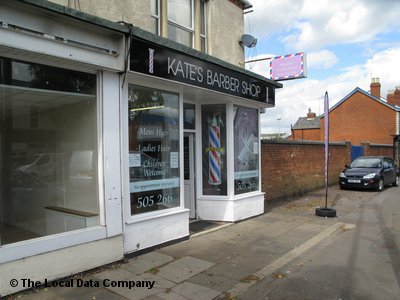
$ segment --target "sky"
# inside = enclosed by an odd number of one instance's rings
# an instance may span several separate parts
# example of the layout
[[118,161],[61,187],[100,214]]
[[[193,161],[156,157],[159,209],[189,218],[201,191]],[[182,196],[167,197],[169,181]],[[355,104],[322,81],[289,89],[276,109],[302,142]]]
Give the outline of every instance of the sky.
[[[323,103],[325,92],[328,92],[330,108],[358,87],[369,93],[371,78],[379,78],[381,85],[381,97],[386,98],[388,90],[393,90],[400,85],[400,0],[250,0],[253,12],[244,15],[244,33],[253,35],[258,41],[255,47],[245,49],[246,61],[302,52],[306,53],[307,67],[307,78],[281,81],[283,88],[276,90],[275,107],[269,108],[261,116],[261,133],[290,133],[290,129],[299,117],[305,117],[309,109],[319,115],[324,111]],[[269,60],[245,63],[246,68],[265,77],[269,77]]]

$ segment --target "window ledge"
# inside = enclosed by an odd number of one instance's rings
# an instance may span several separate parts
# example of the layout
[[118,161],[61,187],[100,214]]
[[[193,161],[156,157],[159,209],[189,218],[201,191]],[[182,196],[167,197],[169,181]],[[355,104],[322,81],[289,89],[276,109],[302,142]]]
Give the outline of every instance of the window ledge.
[[152,213],[146,214],[142,216],[133,216],[129,219],[124,223],[128,225],[131,224],[143,222],[149,220],[166,217],[180,214],[189,212],[189,209],[183,208],[176,208],[164,212],[162,213],[158,211],[156,215],[156,213]]

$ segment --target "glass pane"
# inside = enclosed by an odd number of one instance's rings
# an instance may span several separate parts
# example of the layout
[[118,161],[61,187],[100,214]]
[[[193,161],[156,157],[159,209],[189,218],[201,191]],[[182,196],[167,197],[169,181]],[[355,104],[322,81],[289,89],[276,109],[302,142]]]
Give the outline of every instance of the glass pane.
[[151,3],[151,14],[157,16],[159,15],[158,10],[158,0],[152,0],[150,1]]
[[44,65],[34,64],[18,61],[11,61],[11,85],[34,88],[39,89],[60,91],[71,92],[81,94],[89,94],[94,95],[96,92],[96,76],[86,73],[63,69],[60,72],[60,69],[53,67]]
[[235,194],[240,194],[253,191],[257,191],[259,188],[259,148],[258,125],[258,110],[256,109],[239,106],[234,106],[234,158],[235,156],[234,165],[234,178]]
[[187,136],[185,137],[184,138],[184,180],[190,180],[190,154],[189,141],[189,137]]
[[200,19],[201,35],[205,35],[206,29],[206,24],[205,7],[205,3],[206,2],[202,1],[200,3]]
[[175,23],[189,28],[193,28],[192,23],[192,0],[168,0],[168,20],[169,20]]
[[158,23],[159,19],[154,17],[152,17],[151,20],[151,32],[157,35],[159,35],[159,28]]
[[203,53],[207,53],[206,48],[206,39],[202,37],[201,38],[201,50]]
[[203,164],[202,168],[203,178],[203,195],[227,195],[227,181],[226,158],[225,152],[226,146],[226,107],[223,103],[218,105],[202,105],[202,134]]
[[179,95],[149,88],[129,85],[129,158],[131,215],[176,207],[180,205],[179,140]]
[[99,215],[97,179],[97,119],[96,80],[95,75],[41,65],[3,59],[3,65],[11,72],[0,72],[9,76],[4,80],[12,85],[0,85],[0,145],[1,168],[0,177],[0,227],[1,245],[43,236],[82,228],[99,224]]
[[184,129],[195,129],[195,106],[194,104],[184,103]]
[[170,24],[169,23],[168,30],[168,37],[169,39],[187,46],[190,47],[192,46],[192,33],[189,32],[176,27]]

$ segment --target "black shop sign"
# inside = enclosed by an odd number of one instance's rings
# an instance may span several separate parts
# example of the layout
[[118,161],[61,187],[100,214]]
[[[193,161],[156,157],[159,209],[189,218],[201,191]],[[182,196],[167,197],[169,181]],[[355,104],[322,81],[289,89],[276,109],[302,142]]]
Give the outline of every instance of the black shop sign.
[[246,75],[204,60],[191,56],[148,42],[133,37],[131,48],[130,57],[130,70],[162,78],[212,90],[272,105],[275,105],[275,87],[274,85],[251,76]]

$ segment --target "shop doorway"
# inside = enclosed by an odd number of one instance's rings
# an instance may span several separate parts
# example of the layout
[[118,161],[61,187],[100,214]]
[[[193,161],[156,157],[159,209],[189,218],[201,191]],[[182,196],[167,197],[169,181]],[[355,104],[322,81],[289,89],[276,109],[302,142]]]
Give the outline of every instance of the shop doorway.
[[196,211],[195,190],[195,167],[194,150],[195,134],[186,132],[184,135],[184,202],[185,208],[190,209],[189,216],[190,219],[196,219],[197,217]]

